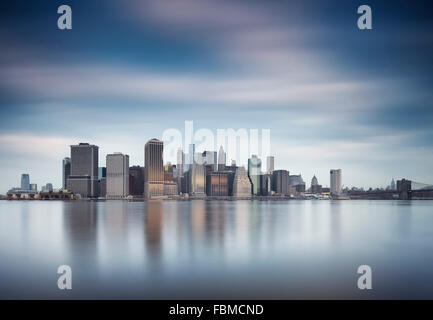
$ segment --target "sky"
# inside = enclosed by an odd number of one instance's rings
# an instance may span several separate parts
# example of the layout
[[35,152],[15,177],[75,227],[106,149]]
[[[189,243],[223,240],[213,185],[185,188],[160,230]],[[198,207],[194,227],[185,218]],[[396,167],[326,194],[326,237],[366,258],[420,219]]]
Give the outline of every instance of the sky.
[[[131,1],[38,1],[4,0],[0,5],[0,194],[20,184],[20,173],[29,173],[31,181],[41,186],[48,182],[61,187],[61,160],[70,154],[70,145],[85,142],[99,145],[99,165],[104,166],[106,153],[121,152],[130,155],[130,165],[144,165],[144,144],[151,138],[161,138],[165,129],[175,128],[183,132],[186,121],[194,121],[194,129],[207,128],[216,133],[217,129],[269,129],[276,169],[288,169],[292,175],[301,173],[308,186],[314,174],[322,185],[329,186],[329,168],[342,168],[344,186],[386,187],[393,178],[406,178],[429,184],[433,183],[433,62],[432,5],[427,1],[324,1],[320,0],[284,1],[191,0]],[[358,30],[357,7],[366,3],[372,8],[373,30]],[[72,7],[72,30],[59,30],[57,9],[62,3]]]

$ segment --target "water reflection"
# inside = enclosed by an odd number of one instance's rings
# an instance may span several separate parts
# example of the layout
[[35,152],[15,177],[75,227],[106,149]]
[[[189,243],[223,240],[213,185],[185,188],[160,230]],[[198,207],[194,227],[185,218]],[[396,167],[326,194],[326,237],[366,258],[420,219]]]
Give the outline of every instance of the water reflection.
[[[433,297],[432,282],[425,284],[425,279],[433,279],[433,259],[425,255],[433,249],[433,216],[431,212],[432,201],[302,201],[209,201],[196,200],[183,202],[167,201],[131,202],[114,201],[92,202],[83,201],[0,202],[0,297],[7,297],[60,298],[55,286],[57,267],[62,264],[69,264],[74,271],[74,290],[68,297],[81,298],[331,298],[361,297],[353,283],[356,272],[355,267],[361,263],[369,264],[378,269],[375,297],[395,297],[397,291],[400,297]],[[394,281],[405,274],[412,274],[410,287],[402,287],[408,282]],[[34,284],[31,290],[27,288],[30,280]]]

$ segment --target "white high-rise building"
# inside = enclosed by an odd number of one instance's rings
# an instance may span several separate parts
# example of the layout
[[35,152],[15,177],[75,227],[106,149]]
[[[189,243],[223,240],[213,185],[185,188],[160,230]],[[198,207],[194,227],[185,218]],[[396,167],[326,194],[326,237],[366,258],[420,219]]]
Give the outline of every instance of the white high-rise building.
[[330,190],[331,194],[337,195],[341,194],[342,188],[342,170],[340,169],[331,169],[330,172]]
[[271,175],[274,170],[274,156],[268,156],[267,159],[267,173]]
[[129,156],[121,153],[115,153],[106,155],[106,199],[121,199],[129,195]]
[[226,162],[226,153],[224,151],[223,147],[221,146],[218,153],[218,171],[223,171],[225,170]]

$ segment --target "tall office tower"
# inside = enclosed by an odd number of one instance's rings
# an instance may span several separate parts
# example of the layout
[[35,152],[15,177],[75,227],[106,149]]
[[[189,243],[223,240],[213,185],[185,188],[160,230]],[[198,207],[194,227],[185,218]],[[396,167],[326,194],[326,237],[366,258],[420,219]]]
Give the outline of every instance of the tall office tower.
[[314,175],[311,181],[311,187],[316,186],[314,185],[318,185],[318,181],[315,175]]
[[206,192],[205,185],[206,187],[205,165],[195,163],[191,165],[190,170],[186,173],[187,185],[187,191],[190,195],[191,196],[200,197],[205,196],[205,190]]
[[273,172],[273,189],[277,194],[284,195],[288,195],[289,193],[289,171],[285,170],[276,170],[274,171]]
[[91,145],[87,143],[80,143],[77,145],[71,145],[71,172],[67,181],[67,189],[72,192],[86,198],[91,197],[98,197],[98,153],[99,147],[95,145]]
[[218,154],[218,171],[223,171],[225,170],[226,162],[226,154],[222,146],[221,145]]
[[142,196],[144,195],[144,167],[138,166],[133,166],[129,168],[130,179],[132,176],[132,181],[130,181],[130,186],[132,183],[132,188],[129,189],[131,195]]
[[333,194],[337,195],[341,194],[342,188],[342,170],[340,169],[331,169],[330,172],[330,190],[331,194]]
[[65,189],[67,188],[67,180],[69,177],[71,173],[71,160],[69,157],[65,157],[62,161],[62,180],[63,178],[62,188]]
[[322,186],[318,184],[318,181],[315,175],[314,175],[311,181],[311,190],[310,188],[311,193],[318,194],[320,194],[322,191]]
[[252,187],[251,182],[247,175],[247,173],[244,167],[238,167],[234,176],[232,193],[233,197],[240,198],[247,197],[251,197],[251,193]]
[[217,152],[213,151],[204,151],[203,154],[202,152],[203,164],[212,165],[213,171],[217,171],[218,170],[217,157]]
[[46,183],[45,190],[46,191],[53,191],[53,187],[52,183]]
[[261,176],[260,174],[261,193],[261,195],[266,196],[268,196],[272,194],[272,175],[270,174],[262,174]]
[[146,143],[145,148],[145,181],[144,194],[147,199],[161,197],[163,197],[164,193],[164,179],[163,156],[163,142],[159,140],[155,139],[151,139]]
[[274,156],[268,156],[267,159],[267,172],[268,174],[272,174],[274,170]]
[[396,190],[396,184],[394,179],[393,177],[390,185],[390,189],[392,190]]
[[248,175],[250,178],[252,185],[252,191],[253,195],[260,195],[260,184],[261,164],[261,160],[256,156],[258,155],[252,155],[252,156],[248,161]]
[[179,148],[177,152],[177,175],[178,177],[182,177],[183,176],[185,160],[185,155],[183,151]]
[[121,199],[129,195],[129,156],[118,152],[111,154],[106,155],[106,166],[107,170],[106,185],[106,199]]
[[187,166],[187,170],[189,170],[191,165],[195,162],[194,156],[195,154],[195,144],[190,144],[189,147],[188,155]]
[[22,174],[21,177],[21,190],[30,190],[30,181],[29,174]]

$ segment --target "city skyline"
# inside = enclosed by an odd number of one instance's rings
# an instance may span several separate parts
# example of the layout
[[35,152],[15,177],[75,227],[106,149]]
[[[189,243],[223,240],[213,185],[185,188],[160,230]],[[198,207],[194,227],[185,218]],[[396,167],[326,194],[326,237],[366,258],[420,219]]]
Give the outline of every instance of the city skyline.
[[[221,145],[218,151],[206,150],[198,153],[195,144],[189,144],[187,154],[180,147],[177,151],[177,161],[181,157],[181,162],[173,163],[164,160],[163,155],[164,142],[154,138],[146,141],[143,166],[129,163],[129,155],[118,152],[109,153],[105,155],[106,160],[118,158],[115,165],[113,161],[109,166],[103,166],[93,155],[99,155],[99,146],[85,142],[81,142],[70,146],[71,156],[62,158],[62,186],[55,188],[51,182],[47,182],[45,186],[41,184],[41,190],[49,189],[68,189],[68,179],[82,181],[72,189],[81,190],[77,193],[82,193],[82,189],[87,191],[83,193],[95,197],[96,193],[101,197],[101,190],[95,192],[92,179],[100,182],[107,177],[102,171],[108,172],[108,183],[104,180],[104,190],[108,190],[106,194],[108,199],[122,199],[129,195],[138,195],[129,189],[130,170],[143,170],[142,175],[152,177],[149,182],[154,183],[158,181],[161,190],[157,191],[154,196],[164,196],[163,187],[167,166],[178,166],[176,176],[187,176],[196,170],[196,166],[202,167],[203,180],[201,193],[205,196],[206,182],[206,165],[211,165],[212,169],[215,174],[221,171],[227,173],[228,166],[225,151]],[[252,195],[270,195],[262,188],[271,188],[270,182],[276,180],[272,184],[272,191],[284,194],[288,193],[289,184],[294,187],[301,183],[304,187],[301,192],[318,192],[312,187],[318,185],[318,180],[315,174],[310,183],[311,190],[302,178],[302,173],[290,175],[288,169],[273,170],[275,155],[267,156],[266,170],[262,170],[262,159],[253,153],[247,160],[248,166],[242,165],[237,166],[232,160],[231,166],[244,169],[252,186]],[[349,186],[342,184],[341,169],[330,169],[329,184],[323,182],[323,187],[330,189],[332,193],[337,195],[342,193],[342,189],[359,188],[358,186]],[[28,190],[37,191],[37,184],[30,183],[29,173],[21,173],[21,187],[10,187],[8,191],[21,190]],[[384,187],[371,187],[366,189],[387,189],[396,190],[394,176],[390,183]],[[146,181],[143,177],[144,199],[149,198],[146,192]],[[267,180],[263,186],[261,176],[268,176]],[[146,168],[146,160],[150,163],[153,169]],[[197,192],[188,190],[188,193],[194,194]],[[70,160],[75,158],[80,160],[74,162]],[[335,177],[336,172],[338,176],[338,183]],[[281,176],[285,171],[285,179]],[[75,168],[70,164],[75,163]]]
[[61,161],[68,153],[68,146],[81,141],[90,141],[103,147],[98,161],[104,165],[106,154],[119,151],[129,155],[131,164],[143,164],[142,146],[150,138],[159,136],[165,128],[182,128],[184,120],[193,120],[198,128],[208,128],[214,132],[218,128],[271,128],[271,154],[275,155],[275,168],[302,175],[307,182],[315,175],[321,184],[328,185],[329,168],[342,168],[344,172],[343,186],[386,187],[392,179],[406,178],[429,183],[433,182],[433,155],[431,89],[433,71],[430,61],[433,51],[433,42],[429,31],[433,25],[425,14],[425,6],[408,5],[403,1],[373,4],[373,30],[361,31],[356,27],[358,1],[343,1],[330,4],[324,1],[262,2],[180,0],[176,1],[133,1],[123,4],[107,0],[103,5],[87,2],[71,4],[74,18],[73,30],[61,31],[56,28],[58,2],[50,1],[27,3],[16,1],[5,6],[0,22],[3,44],[0,56],[0,107],[2,114],[0,121],[0,193],[4,194],[12,186],[19,186],[19,176],[26,171],[40,187],[48,182],[61,187]]

